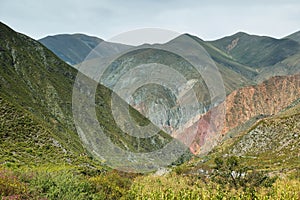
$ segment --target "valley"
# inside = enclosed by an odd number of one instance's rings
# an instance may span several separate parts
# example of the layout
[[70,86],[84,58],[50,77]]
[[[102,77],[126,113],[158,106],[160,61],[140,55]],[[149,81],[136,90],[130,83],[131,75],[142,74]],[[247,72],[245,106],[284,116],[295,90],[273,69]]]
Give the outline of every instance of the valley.
[[[220,199],[226,198],[255,199],[299,199],[300,181],[299,177],[300,159],[300,36],[297,32],[281,39],[252,35],[241,32],[213,41],[205,41],[193,35],[184,34],[164,44],[145,44],[137,47],[124,44],[107,42],[99,38],[80,34],[64,34],[45,37],[37,41],[21,33],[16,32],[0,21],[0,198],[5,199]],[[139,74],[146,71],[133,71],[140,66],[154,67],[162,70],[151,74],[154,77],[163,74],[163,79],[175,84],[166,85],[150,82],[137,88],[133,91],[130,84],[139,78]],[[194,58],[192,44],[201,46],[200,56],[205,62],[200,71],[186,58]],[[217,74],[211,69],[216,69],[222,80],[222,88],[211,89],[211,84],[216,82],[213,76]],[[134,134],[140,133],[146,127],[150,127],[156,134],[149,137]],[[166,49],[185,49],[184,57]],[[115,58],[104,70],[100,68],[107,58]],[[128,72],[133,72],[127,79],[122,76]],[[98,75],[101,71],[104,78],[100,81]],[[130,118],[137,126],[127,123]],[[182,76],[172,75],[173,70]],[[169,66],[168,71],[164,71],[163,66]],[[126,80],[120,87],[119,80]],[[186,82],[179,80],[181,76],[185,78]],[[129,93],[132,92],[132,98],[127,98]],[[192,97],[196,99],[196,104],[191,101]],[[238,180],[233,177],[233,173],[237,174]],[[107,140],[111,146],[106,149]],[[94,123],[102,129],[94,128]],[[98,130],[104,131],[102,136]],[[92,70],[87,72],[85,67]],[[178,89],[173,91],[171,86]],[[182,104],[187,105],[183,110]],[[88,83],[94,87],[90,89]]]

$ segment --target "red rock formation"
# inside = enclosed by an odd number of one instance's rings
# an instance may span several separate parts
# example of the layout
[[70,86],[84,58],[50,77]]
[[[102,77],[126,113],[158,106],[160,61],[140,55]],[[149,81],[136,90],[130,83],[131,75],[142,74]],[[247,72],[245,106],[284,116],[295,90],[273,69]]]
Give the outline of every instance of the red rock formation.
[[[290,76],[274,77],[258,85],[250,86],[236,90],[226,97],[226,101],[200,117],[198,121],[191,126],[195,128],[197,126],[198,130],[190,147],[191,151],[195,154],[200,154],[208,152],[216,143],[218,141],[213,141],[225,134],[232,129],[244,123],[254,117],[261,115],[272,115],[277,113],[289,105],[300,97],[300,74]],[[224,111],[225,107],[225,115],[221,115]],[[188,127],[187,131],[191,129]]]

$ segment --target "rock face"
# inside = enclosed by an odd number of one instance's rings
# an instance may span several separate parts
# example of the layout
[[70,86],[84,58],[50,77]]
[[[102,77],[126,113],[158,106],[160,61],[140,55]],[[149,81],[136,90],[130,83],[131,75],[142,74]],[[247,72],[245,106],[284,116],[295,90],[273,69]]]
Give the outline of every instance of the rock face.
[[[212,102],[208,89],[202,77],[192,65],[180,56],[163,50],[148,47],[150,48],[138,49],[130,52],[119,57],[107,66],[102,76],[101,83],[115,92],[136,109],[149,119],[153,123],[165,131],[171,133],[176,129],[198,114],[206,112],[211,104],[216,104],[217,98]],[[95,70],[95,73],[88,74],[97,74],[101,67],[97,61],[93,63],[96,59],[79,66],[82,68]],[[99,82],[99,78],[91,77]],[[182,105],[187,105],[183,108],[179,107]],[[197,98],[198,101],[192,101]]]
[[[214,108],[204,115],[200,116],[198,121],[191,126],[187,130],[192,128],[197,129],[197,132],[192,145],[190,147],[191,151],[196,154],[201,154],[206,152],[207,148],[212,148],[206,145],[216,145],[216,141],[209,142],[210,138],[217,138],[224,135],[229,131],[243,124],[249,120],[256,117],[259,118],[276,114],[289,105],[300,98],[300,74],[292,76],[274,77],[258,85],[245,87],[237,90],[228,95],[225,102]],[[205,142],[206,146],[202,146]]]
[[241,140],[236,143],[231,150],[231,153],[241,156],[242,155],[251,154],[255,155],[264,152],[271,151],[275,148],[277,156],[286,156],[287,150],[292,155],[296,157],[299,152],[300,148],[299,143],[300,134],[299,112],[298,114],[282,118],[277,118],[273,119],[265,120],[260,123],[252,130],[248,134],[244,135]]
[[232,142],[228,147],[226,153],[241,156],[247,159],[248,166],[257,166],[263,168],[281,169],[286,170],[292,169],[296,166],[299,166],[300,144],[300,105],[298,100],[296,102],[280,113],[269,118],[259,120],[256,124],[246,131],[234,138]]
[[297,75],[284,77],[275,77],[268,80],[259,85],[252,87],[247,87],[236,91],[229,95],[226,101],[226,128],[222,131],[224,133],[231,129],[248,120],[253,117],[261,115],[273,115],[277,113],[287,106],[300,97],[300,74]]

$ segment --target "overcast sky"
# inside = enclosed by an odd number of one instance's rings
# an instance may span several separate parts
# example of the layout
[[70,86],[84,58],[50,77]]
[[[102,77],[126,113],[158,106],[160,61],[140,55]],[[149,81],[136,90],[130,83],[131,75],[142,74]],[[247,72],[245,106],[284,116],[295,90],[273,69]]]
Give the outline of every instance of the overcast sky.
[[252,34],[273,36],[279,38],[300,30],[300,0],[252,0],[247,2],[240,0],[132,0],[0,0],[0,20],[17,31],[25,34],[37,39],[50,35],[62,33],[83,33],[96,36],[106,40],[123,32],[141,28],[159,28],[172,30],[181,33],[190,33],[196,35],[202,39],[209,40],[215,39],[241,31]]

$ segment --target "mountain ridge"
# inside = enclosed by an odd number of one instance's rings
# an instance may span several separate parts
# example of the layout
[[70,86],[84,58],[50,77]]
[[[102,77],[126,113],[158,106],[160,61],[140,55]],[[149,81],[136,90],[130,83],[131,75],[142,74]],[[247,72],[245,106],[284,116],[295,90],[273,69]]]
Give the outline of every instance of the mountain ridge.
[[[242,64],[250,66],[255,68],[259,67],[263,67],[275,64],[281,61],[299,51],[299,44],[293,40],[287,39],[277,39],[269,37],[263,36],[250,35],[245,33],[239,33],[210,42],[215,46],[231,55],[235,59]],[[276,54],[276,57],[272,56]]]

